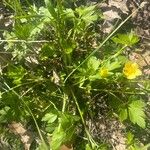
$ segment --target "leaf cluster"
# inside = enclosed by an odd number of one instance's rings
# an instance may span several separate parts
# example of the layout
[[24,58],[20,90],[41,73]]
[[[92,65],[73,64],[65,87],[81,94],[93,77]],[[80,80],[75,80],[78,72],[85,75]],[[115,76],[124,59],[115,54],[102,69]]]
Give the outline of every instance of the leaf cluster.
[[[59,150],[63,144],[71,146],[75,149],[88,150],[107,149],[111,146],[104,142],[105,139],[96,140],[95,135],[90,129],[90,123],[93,124],[95,120],[99,119],[98,113],[105,117],[103,118],[111,117],[120,121],[126,125],[126,127],[132,126],[146,128],[147,126],[145,109],[147,107],[146,100],[141,99],[149,90],[148,82],[144,82],[137,84],[141,79],[141,77],[131,80],[127,79],[123,72],[125,63],[129,61],[125,53],[128,46],[134,49],[135,44],[140,40],[133,32],[129,33],[118,34],[108,39],[103,45],[103,37],[99,34],[99,30],[96,30],[99,26],[98,22],[102,19],[102,13],[97,9],[97,5],[79,5],[78,1],[70,1],[72,2],[57,0],[58,1],[45,0],[45,5],[40,7],[33,5],[27,4],[28,7],[24,10],[20,2],[15,0],[16,4],[10,1],[7,2],[14,11],[14,23],[11,32],[5,31],[3,35],[7,42],[4,47],[4,51],[12,54],[11,60],[6,62],[7,66],[2,66],[2,70],[0,76],[1,83],[0,104],[0,122],[6,124],[13,121],[21,122],[30,128],[40,142],[37,143],[36,148],[41,150],[46,149]],[[127,144],[133,150],[136,146],[132,132],[127,138]],[[100,45],[100,49],[95,53],[92,52]]]

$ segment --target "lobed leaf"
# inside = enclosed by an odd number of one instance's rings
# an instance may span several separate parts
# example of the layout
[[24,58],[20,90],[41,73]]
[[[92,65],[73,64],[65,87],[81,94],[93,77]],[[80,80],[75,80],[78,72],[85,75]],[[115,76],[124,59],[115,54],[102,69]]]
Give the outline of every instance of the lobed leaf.
[[134,124],[138,124],[140,127],[145,128],[146,124],[145,120],[145,116],[144,109],[145,103],[140,100],[136,100],[138,101],[132,101],[132,102],[129,106],[128,111],[129,109],[129,117],[132,123],[133,122]]
[[54,150],[59,150],[60,147],[63,143],[66,137],[66,133],[62,130],[64,129],[58,127],[58,129],[57,127],[53,133],[51,144],[51,149]]
[[113,40],[113,41],[118,44],[123,44],[124,45],[131,46],[135,44],[139,41],[139,39],[136,35],[131,32],[132,33],[126,34],[119,34],[111,39]]
[[52,113],[49,113],[45,114],[45,115],[42,119],[42,121],[45,121],[49,123],[53,123],[57,118],[57,115]]

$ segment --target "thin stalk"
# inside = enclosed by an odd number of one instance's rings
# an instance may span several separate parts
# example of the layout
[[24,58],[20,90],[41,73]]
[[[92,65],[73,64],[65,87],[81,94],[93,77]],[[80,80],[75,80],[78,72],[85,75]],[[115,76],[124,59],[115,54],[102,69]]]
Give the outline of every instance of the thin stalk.
[[138,11],[142,6],[140,6],[134,11],[121,23],[120,24],[113,32],[112,30],[112,34],[111,32],[102,43],[92,52],[90,52],[92,53],[88,55],[85,60],[82,61],[76,68],[71,71],[64,81],[64,84],[72,74],[82,65],[93,55],[108,41],[114,34],[115,33],[119,30],[117,29],[120,29],[122,26],[123,25]]
[[88,139],[90,143],[92,148],[98,145],[96,143],[90,134],[86,126],[86,124],[83,117],[80,107],[74,94],[71,88],[71,93],[73,97],[75,103],[77,107],[78,111],[80,115],[81,120],[83,125]]
[[10,88],[4,92],[1,93],[2,95],[10,91],[12,91],[17,88],[22,86],[32,84],[37,82],[39,81],[32,81],[34,82],[30,82],[18,85],[11,88]]
[[128,45],[124,45],[120,50],[113,55],[111,56],[107,59],[102,62],[103,65],[107,62],[114,58],[115,58],[121,54],[127,46]]
[[111,56],[109,57],[111,58],[107,58],[110,60],[120,55],[124,50],[127,46],[128,45],[124,45],[118,52]]
[[24,40],[13,40],[9,39],[11,40],[6,40],[0,39],[0,41],[1,43],[6,42],[19,43],[50,43],[50,41],[44,40],[40,40],[34,41],[30,40],[32,41],[28,40],[30,41]]
[[63,12],[62,0],[57,0],[57,6],[59,13],[60,16]]
[[[65,91],[63,97],[63,101],[62,112],[61,110],[62,114],[66,111],[65,110],[68,97],[65,93]],[[61,122],[59,122],[58,129],[59,131],[61,127]]]
[[66,112],[65,111],[67,100],[68,98],[66,94],[64,92],[63,102],[62,113]]
[[[39,134],[40,138],[42,142],[47,148],[47,150],[48,150],[48,148],[43,137],[39,127],[35,118],[31,110],[24,100],[16,91],[12,90],[12,91],[24,104],[28,110],[31,115],[33,119]],[[5,86],[6,85],[8,89],[10,89],[9,85],[5,82]]]

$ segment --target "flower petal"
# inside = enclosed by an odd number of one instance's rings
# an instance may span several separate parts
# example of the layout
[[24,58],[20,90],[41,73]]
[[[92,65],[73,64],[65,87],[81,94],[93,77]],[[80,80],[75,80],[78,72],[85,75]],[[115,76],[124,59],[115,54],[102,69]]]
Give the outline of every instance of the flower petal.
[[134,62],[128,61],[127,63],[126,61],[124,68],[123,69],[123,73],[126,77],[128,79],[133,79],[137,77],[138,76],[142,75],[142,73],[140,69],[139,68],[138,64]]

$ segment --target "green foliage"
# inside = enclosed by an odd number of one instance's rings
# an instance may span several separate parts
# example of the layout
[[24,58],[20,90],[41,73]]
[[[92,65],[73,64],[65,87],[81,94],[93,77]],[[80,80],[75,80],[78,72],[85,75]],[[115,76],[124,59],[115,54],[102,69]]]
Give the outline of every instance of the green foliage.
[[91,73],[95,72],[98,68],[100,64],[100,62],[96,57],[92,56],[92,58],[91,56],[87,63],[87,68]]
[[45,3],[48,9],[48,10],[55,20],[56,18],[57,20],[57,14],[54,8],[55,8],[53,5],[52,0],[45,0]]
[[[101,35],[101,30],[99,27],[102,14],[98,9],[97,5],[83,5],[79,0],[67,1],[62,1],[44,0],[45,6],[37,7],[28,3],[24,5],[29,7],[23,7],[19,0],[15,0],[14,2],[8,1],[7,5],[11,7],[14,11],[14,23],[10,32],[6,31],[2,34],[6,40],[4,50],[8,53],[13,53],[10,62],[6,61],[7,65],[1,68],[0,89],[0,125],[7,124],[12,121],[16,121],[21,122],[24,126],[28,126],[38,143],[34,145],[35,149],[44,150],[48,149],[59,150],[62,145],[70,145],[77,150],[105,150],[110,149],[111,143],[104,138],[99,140],[97,133],[93,133],[95,128],[96,121],[102,118],[105,120],[111,117],[120,120],[125,126],[125,132],[130,127],[137,128],[136,124],[143,130],[147,127],[145,109],[147,106],[147,101],[142,99],[149,91],[149,81],[143,81],[139,75],[134,78],[129,80],[124,74],[125,70],[130,76],[141,69],[133,61],[128,68],[124,67],[129,60],[125,53],[127,47],[131,47],[140,40],[133,32],[129,33],[117,34],[111,40],[112,34],[104,40],[105,34]],[[127,146],[132,150],[138,150],[140,146],[137,142],[135,137],[130,131],[127,136]],[[102,121],[99,121],[96,126],[100,126]]]
[[136,35],[131,32],[132,33],[126,34],[119,34],[111,39],[116,43],[123,44],[124,45],[131,46],[135,44],[139,41],[139,39]]
[[13,79],[13,83],[16,84],[20,84],[21,82],[21,81],[26,73],[25,69],[21,66],[15,67],[10,67],[12,66],[9,67],[8,76],[9,78]]
[[124,109],[120,109],[119,113],[119,117],[121,121],[123,121],[127,119],[128,117],[127,108],[122,108]]
[[141,144],[140,143],[134,136],[131,132],[128,132],[127,135],[127,146],[129,150],[148,150],[149,146],[150,148],[150,143],[144,146]]
[[0,110],[0,122],[2,123],[7,122],[7,116],[8,112],[10,109],[10,107],[6,106],[4,108]]
[[129,104],[125,107],[120,107],[119,110],[119,117],[121,121],[123,121],[127,119],[129,115],[129,117],[130,121],[134,124],[136,124],[143,128],[147,127],[146,126],[145,117],[146,117],[144,111],[145,106],[146,104],[141,100],[136,100],[136,99],[131,97],[129,100]]
[[58,150],[62,144],[63,144],[68,141],[72,141],[71,140],[75,132],[75,122],[79,120],[79,118],[75,116],[71,116],[66,114],[62,114],[61,117],[62,118],[59,118],[60,125],[57,127],[55,129],[53,133],[51,145],[51,148],[54,150]]
[[14,32],[17,39],[20,39],[25,40],[29,39],[31,33],[33,29],[34,29],[33,24],[27,23],[22,25],[21,23],[18,23],[14,28],[15,31]]
[[145,128],[146,125],[145,120],[145,115],[144,111],[145,103],[140,100],[135,100],[137,101],[132,101],[131,105],[130,103],[128,110],[129,108],[129,116],[130,120],[135,124],[136,122],[140,127]]
[[98,16],[95,12],[95,6],[88,6],[84,7],[86,6],[82,7],[82,6],[78,8],[77,7],[76,12],[79,17],[79,18],[81,21],[79,25],[82,27],[84,27],[82,26],[86,27],[92,23],[97,20]]
[[40,143],[40,144],[37,150],[49,150],[49,149],[45,143]]
[[45,115],[42,119],[42,121],[46,121],[48,123],[52,123],[57,119],[57,115],[52,113],[49,113],[45,114]]
[[63,141],[65,141],[66,135],[66,134],[63,130],[62,128],[56,128],[54,132],[53,133],[51,145],[51,148],[54,150],[58,150],[62,144]]

